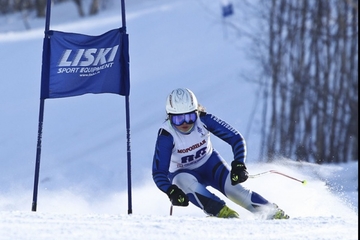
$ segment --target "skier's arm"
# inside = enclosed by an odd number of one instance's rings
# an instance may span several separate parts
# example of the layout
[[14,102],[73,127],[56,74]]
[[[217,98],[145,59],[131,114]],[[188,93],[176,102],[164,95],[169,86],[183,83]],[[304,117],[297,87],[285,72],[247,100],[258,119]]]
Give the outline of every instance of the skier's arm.
[[206,128],[213,134],[228,143],[232,148],[234,156],[234,160],[239,162],[245,164],[246,156],[246,143],[243,137],[240,132],[224,121],[211,114],[205,113],[201,113],[200,117],[202,122],[204,123]]
[[172,151],[173,145],[173,138],[171,134],[164,129],[160,129],[158,133],[153,160],[152,173],[153,179],[158,188],[165,193],[167,193],[167,191],[170,187],[172,185],[168,177],[169,172],[169,168]]

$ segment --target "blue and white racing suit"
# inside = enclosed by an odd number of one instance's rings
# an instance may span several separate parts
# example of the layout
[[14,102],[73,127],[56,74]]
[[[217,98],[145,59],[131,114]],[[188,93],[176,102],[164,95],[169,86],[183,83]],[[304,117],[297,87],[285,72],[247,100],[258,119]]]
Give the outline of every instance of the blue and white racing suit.
[[228,143],[231,146],[235,160],[245,164],[246,154],[246,144],[244,139],[240,133],[224,121],[211,114],[200,112],[199,116],[195,123],[192,131],[188,134],[182,133],[170,124],[170,120],[166,120],[162,125],[159,130],[156,143],[152,169],[153,179],[158,188],[165,193],[172,184],[176,185],[186,193],[191,203],[202,209],[208,215],[216,216],[225,204],[225,202],[217,196],[209,191],[206,187],[210,186],[216,189],[222,193],[229,199],[253,213],[261,212],[262,208],[270,205],[268,201],[257,193],[245,188],[240,183],[232,187],[229,175],[230,171],[230,166],[213,147],[210,138],[211,133]]

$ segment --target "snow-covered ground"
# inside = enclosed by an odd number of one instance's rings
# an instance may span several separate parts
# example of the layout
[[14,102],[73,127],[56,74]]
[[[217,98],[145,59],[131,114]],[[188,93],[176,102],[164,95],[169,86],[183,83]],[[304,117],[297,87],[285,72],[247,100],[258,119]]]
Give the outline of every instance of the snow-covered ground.
[[[31,15],[27,18],[31,29],[26,31],[20,15],[0,16],[0,49],[1,53],[0,76],[0,114],[0,239],[180,239],[358,239],[358,161],[335,165],[320,165],[283,160],[270,164],[264,164],[257,160],[260,141],[261,118],[257,104],[257,86],[242,79],[240,75],[250,71],[252,64],[241,49],[236,48],[225,34],[226,30],[221,22],[220,1],[166,0],[137,1],[126,1],[127,25],[130,41],[131,92],[130,99],[131,122],[132,192],[132,214],[128,214],[128,204],[126,156],[125,106],[123,97],[110,94],[95,95],[91,94],[71,98],[46,100],[43,131],[39,191],[36,212],[31,212],[38,120],[42,43],[45,19],[34,19]],[[242,132],[248,143],[247,167],[251,175],[274,169],[301,180],[307,180],[307,186],[280,175],[269,173],[247,181],[243,184],[276,203],[290,215],[291,219],[274,221],[255,219],[252,215],[219,194],[229,205],[240,213],[241,219],[225,219],[207,218],[202,211],[191,205],[187,208],[175,207],[170,217],[170,203],[166,195],[157,189],[151,178],[151,165],[157,130],[165,116],[165,100],[168,93],[175,87],[187,87],[194,91],[200,102],[211,112],[227,121]],[[94,17],[80,18],[71,2],[53,7],[50,29],[96,35],[121,26],[120,1],[113,1],[113,6]],[[214,145],[227,160],[232,161],[231,149],[225,144],[213,137]]]

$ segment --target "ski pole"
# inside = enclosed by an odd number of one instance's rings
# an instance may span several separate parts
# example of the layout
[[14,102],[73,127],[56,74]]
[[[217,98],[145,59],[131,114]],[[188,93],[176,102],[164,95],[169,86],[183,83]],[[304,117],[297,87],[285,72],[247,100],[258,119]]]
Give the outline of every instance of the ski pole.
[[249,178],[255,178],[269,173],[273,173],[278,174],[285,177],[289,178],[296,181],[300,182],[304,185],[308,184],[306,180],[301,180],[285,174],[277,171],[275,170],[270,170],[268,171],[252,175],[249,175]]
[[170,216],[172,216],[173,210],[173,205],[171,203],[170,210]]

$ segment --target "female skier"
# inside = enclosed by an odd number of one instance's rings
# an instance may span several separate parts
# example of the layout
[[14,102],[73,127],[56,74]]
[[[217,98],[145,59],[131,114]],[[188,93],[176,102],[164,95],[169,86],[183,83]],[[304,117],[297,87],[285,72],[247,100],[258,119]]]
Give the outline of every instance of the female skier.
[[[173,206],[188,206],[189,201],[204,211],[207,215],[222,218],[238,218],[239,214],[228,207],[222,199],[209,191],[206,187],[211,186],[219,191],[232,201],[251,212],[260,218],[271,219],[285,219],[290,218],[276,204],[271,203],[259,194],[244,187],[240,184],[248,179],[248,173],[245,165],[246,151],[245,141],[240,132],[222,120],[206,111],[198,102],[196,97],[192,91],[186,88],[179,88],[172,91],[167,98],[166,103],[167,118],[160,128],[158,132],[153,160],[152,173],[154,182],[161,191],[167,194]],[[234,159],[231,163],[231,168],[227,163],[213,147],[210,138],[210,132],[229,144],[232,148]]]

